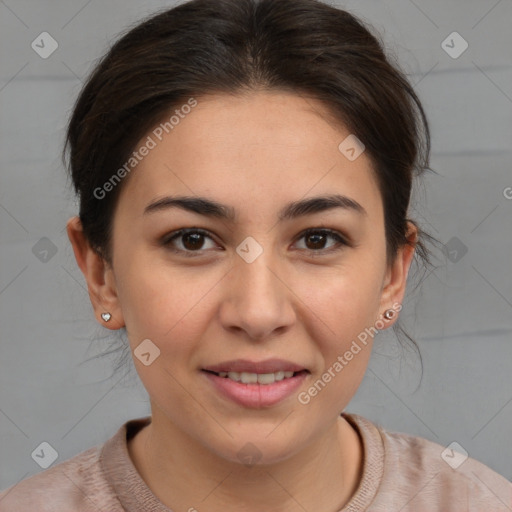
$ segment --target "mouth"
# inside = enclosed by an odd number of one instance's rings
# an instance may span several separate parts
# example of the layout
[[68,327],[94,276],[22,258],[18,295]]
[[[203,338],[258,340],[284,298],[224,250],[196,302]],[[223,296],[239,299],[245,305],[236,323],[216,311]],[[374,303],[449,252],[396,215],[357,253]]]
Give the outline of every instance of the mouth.
[[291,379],[300,375],[311,373],[305,369],[297,371],[279,371],[268,373],[238,372],[233,371],[227,372],[216,372],[211,370],[203,369],[202,371],[215,375],[220,378],[229,379],[236,382],[248,385],[255,384],[264,385],[268,385],[288,379]]
[[220,370],[202,369],[201,373],[205,376],[209,387],[216,394],[242,407],[255,409],[275,406],[294,395],[304,383],[310,374],[309,370],[303,369],[294,371],[290,370],[279,370],[268,373],[239,372],[233,371],[228,372]]

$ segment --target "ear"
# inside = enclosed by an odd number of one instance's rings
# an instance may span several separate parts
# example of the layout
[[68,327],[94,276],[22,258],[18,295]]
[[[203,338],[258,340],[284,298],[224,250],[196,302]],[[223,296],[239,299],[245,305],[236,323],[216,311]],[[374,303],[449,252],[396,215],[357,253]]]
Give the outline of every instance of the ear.
[[[114,273],[112,268],[96,251],[92,249],[84,234],[81,222],[78,215],[69,219],[66,226],[68,237],[72,245],[75,257],[78,265],[84,275],[87,283],[89,296],[94,309],[96,318],[100,324],[110,329],[115,330],[119,329],[125,325],[122,313],[118,299]],[[102,319],[101,314],[107,312],[111,314],[111,320],[107,323]]]
[[382,314],[388,309],[392,309],[396,312],[391,320],[384,319],[387,329],[395,322],[398,317],[398,313],[402,308],[402,303],[406,288],[408,274],[415,250],[418,239],[418,229],[412,222],[408,221],[408,230],[406,236],[408,243],[398,249],[394,262],[387,269],[381,293],[381,310]]

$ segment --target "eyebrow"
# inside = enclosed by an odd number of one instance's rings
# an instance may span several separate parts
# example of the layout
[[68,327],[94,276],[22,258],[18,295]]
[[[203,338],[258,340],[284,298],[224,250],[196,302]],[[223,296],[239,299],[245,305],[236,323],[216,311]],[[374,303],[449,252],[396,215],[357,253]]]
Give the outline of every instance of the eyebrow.
[[[235,221],[237,216],[234,208],[204,197],[190,196],[167,196],[156,200],[147,205],[144,210],[145,215],[173,208],[178,208],[208,217],[216,218],[233,222]],[[367,212],[363,206],[355,200],[343,195],[337,194],[332,195],[312,197],[288,203],[278,214],[278,221],[289,220],[304,216],[338,208],[355,212],[361,215],[367,215]]]

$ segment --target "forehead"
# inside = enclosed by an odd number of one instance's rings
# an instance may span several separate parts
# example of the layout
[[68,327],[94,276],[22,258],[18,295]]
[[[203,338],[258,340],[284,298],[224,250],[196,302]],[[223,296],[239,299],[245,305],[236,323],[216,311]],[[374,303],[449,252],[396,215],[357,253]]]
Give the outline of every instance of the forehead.
[[380,197],[370,159],[364,152],[352,162],[339,150],[339,145],[351,134],[344,127],[331,121],[323,104],[316,100],[289,93],[271,92],[260,92],[243,95],[213,95],[195,98],[198,104],[191,109],[185,109],[169,123],[176,107],[162,118],[161,124],[157,125],[138,143],[137,148],[150,138],[152,147],[125,180],[119,201],[128,199],[132,211],[141,212],[150,201],[168,194],[180,194],[206,196],[234,206],[237,211],[247,210],[253,216],[261,209],[312,195],[338,193],[347,195],[365,206],[370,215],[379,213]]

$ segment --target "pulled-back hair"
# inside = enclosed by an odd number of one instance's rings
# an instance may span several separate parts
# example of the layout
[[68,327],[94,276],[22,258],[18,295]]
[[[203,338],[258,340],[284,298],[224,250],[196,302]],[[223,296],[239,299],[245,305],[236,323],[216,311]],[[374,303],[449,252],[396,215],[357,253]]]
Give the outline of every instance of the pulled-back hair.
[[[233,95],[255,91],[286,91],[319,100],[327,107],[330,117],[363,142],[366,155],[370,158],[383,200],[387,263],[392,264],[399,248],[406,244],[407,221],[414,223],[420,232],[415,253],[426,265],[431,264],[424,239],[435,240],[407,216],[414,177],[429,168],[430,136],[428,123],[420,101],[402,71],[385,56],[382,44],[364,23],[349,13],[316,0],[192,0],[152,16],[127,31],[111,48],[93,70],[79,95],[70,119],[63,154],[69,150],[69,167],[74,188],[80,199],[79,215],[85,235],[91,245],[107,262],[111,262],[113,213],[123,182],[101,199],[95,193],[128,159],[138,141],[173,110],[192,98],[199,100],[202,95],[220,93]],[[396,322],[393,326],[414,341]]]

